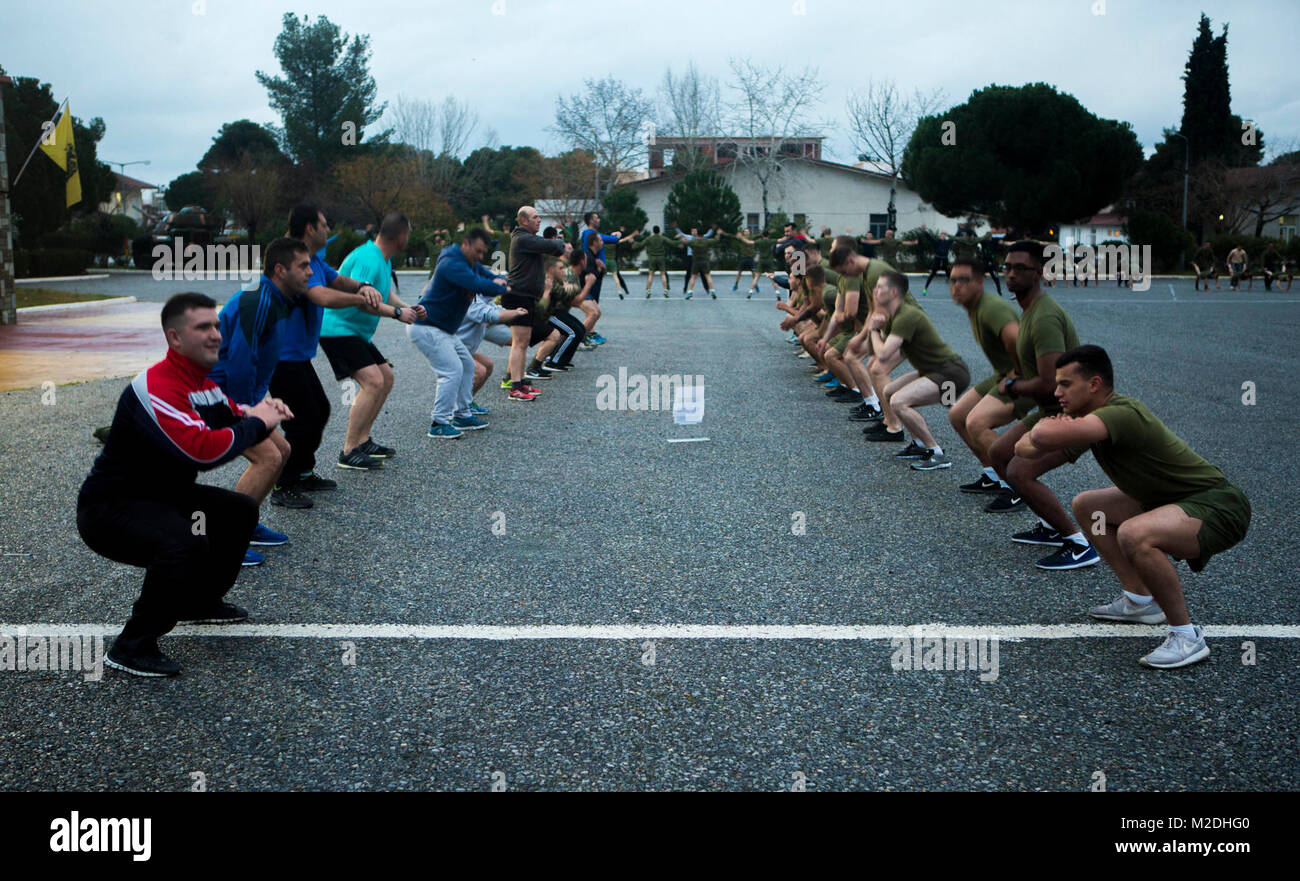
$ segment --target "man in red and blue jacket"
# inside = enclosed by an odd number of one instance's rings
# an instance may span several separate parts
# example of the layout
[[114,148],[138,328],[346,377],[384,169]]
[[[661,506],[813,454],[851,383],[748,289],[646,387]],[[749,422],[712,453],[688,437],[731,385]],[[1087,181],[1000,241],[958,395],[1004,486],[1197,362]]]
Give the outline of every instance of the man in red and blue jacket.
[[129,619],[104,660],[111,667],[141,676],[174,676],[181,668],[158,649],[157,640],[179,623],[229,623],[247,619],[248,612],[223,600],[237,577],[257,519],[258,501],[246,494],[195,483],[198,472],[216,468],[253,449],[263,461],[282,462],[269,434],[292,414],[280,402],[268,399],[249,405],[233,402],[207,374],[217,362],[221,339],[215,301],[200,293],[175,294],[162,309],[162,323],[169,347],[165,358],[136,377],[120,398],[107,442],[78,494],[77,526],[88,548],[109,559],[146,569],[143,587]]

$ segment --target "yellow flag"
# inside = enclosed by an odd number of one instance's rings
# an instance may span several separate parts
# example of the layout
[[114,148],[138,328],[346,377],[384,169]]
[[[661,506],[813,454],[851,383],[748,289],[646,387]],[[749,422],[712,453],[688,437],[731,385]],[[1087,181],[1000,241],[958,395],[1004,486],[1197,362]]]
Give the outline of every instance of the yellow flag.
[[64,171],[66,182],[65,186],[66,208],[81,201],[82,196],[77,157],[74,140],[70,107],[65,107],[57,123],[43,135],[40,149]]

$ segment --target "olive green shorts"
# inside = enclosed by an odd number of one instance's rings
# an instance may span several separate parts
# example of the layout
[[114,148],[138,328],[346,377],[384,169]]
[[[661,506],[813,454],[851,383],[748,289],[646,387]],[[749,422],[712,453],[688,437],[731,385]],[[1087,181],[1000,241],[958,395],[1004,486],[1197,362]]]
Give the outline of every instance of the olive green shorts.
[[1200,491],[1175,502],[1189,517],[1200,519],[1202,524],[1197,536],[1200,553],[1199,557],[1187,561],[1192,571],[1198,572],[1205,568],[1211,556],[1224,551],[1239,543],[1246,535],[1251,517],[1251,507],[1244,493],[1236,486],[1226,481],[1220,486]]
[[662,272],[666,272],[666,258],[662,257],[648,257],[648,271],[651,273]]
[[853,333],[845,331],[837,334],[828,341],[828,345],[832,347],[842,355],[844,353],[848,343],[853,337]]
[[1014,404],[1014,419],[1022,419],[1027,415],[1038,405],[1034,399],[1027,397],[1018,397],[1013,399],[998,391],[997,387],[1006,376],[1002,374],[995,374],[985,378],[973,388],[981,397],[991,395],[997,400],[1005,404]]

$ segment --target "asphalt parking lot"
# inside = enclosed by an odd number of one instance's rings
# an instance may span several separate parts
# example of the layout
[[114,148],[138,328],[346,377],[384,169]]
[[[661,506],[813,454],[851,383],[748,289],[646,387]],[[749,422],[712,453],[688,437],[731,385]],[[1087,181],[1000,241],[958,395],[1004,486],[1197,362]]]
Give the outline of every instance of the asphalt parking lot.
[[[200,772],[211,790],[530,789],[1087,790],[1102,772],[1109,790],[1295,790],[1300,784],[1296,690],[1300,604],[1293,578],[1295,479],[1300,292],[1193,292],[1190,284],[1157,279],[1145,293],[1106,287],[1052,289],[1082,338],[1111,351],[1119,391],[1137,397],[1248,494],[1254,510],[1249,537],[1197,575],[1180,566],[1194,621],[1212,627],[1210,660],[1179,672],[1146,671],[1136,659],[1160,641],[1159,629],[1094,628],[1085,609],[1118,593],[1105,566],[1058,574],[1033,568],[1038,551],[1009,542],[1033,517],[988,515],[955,488],[978,470],[937,407],[927,417],[957,467],[922,474],[892,460],[893,446],[865,444],[843,405],[828,403],[779,331],[769,287],[749,301],[720,272],[721,299],[642,299],[643,281],[630,277],[634,298],[620,302],[607,283],[600,331],[610,340],[528,405],[505,403],[493,380],[480,394],[493,427],[451,442],[426,439],[434,375],[394,321],[382,322],[375,342],[394,363],[397,385],[373,435],[399,452],[378,474],[334,469],[346,424],[339,392],[316,469],[341,484],[305,513],[266,506],[263,522],[292,536],[260,569],[245,570],[229,596],[254,614],[240,631],[194,628],[162,643],[185,669],[178,679],[145,683],[108,670],[99,682],[74,673],[0,671],[0,789],[184,790]],[[61,386],[49,404],[39,388],[0,394],[0,633],[116,632],[135,597],[141,573],[96,557],[78,540],[74,496],[98,448],[90,431],[109,422],[125,379]],[[894,670],[891,638],[928,624],[998,638],[996,678],[967,671]],[[700,425],[674,425],[672,413],[607,410],[598,406],[600,375],[703,375],[706,407]],[[963,313],[939,282],[920,302],[978,379],[988,373]],[[229,282],[166,283],[112,277],[103,291],[159,301],[181,286],[228,297]],[[1047,478],[1062,499],[1107,481],[1090,457]],[[232,464],[204,478],[231,487],[240,469]],[[322,354],[316,365],[330,393],[338,387]],[[403,277],[403,294],[413,300],[419,279]],[[506,352],[484,344],[501,372]]]

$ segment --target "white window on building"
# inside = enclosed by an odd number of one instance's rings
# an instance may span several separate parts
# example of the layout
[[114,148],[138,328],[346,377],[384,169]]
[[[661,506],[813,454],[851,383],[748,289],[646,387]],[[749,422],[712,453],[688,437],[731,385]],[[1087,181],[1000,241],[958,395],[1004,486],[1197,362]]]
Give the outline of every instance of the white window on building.
[[746,213],[746,227],[750,233],[757,233],[759,230],[759,213]]
[[868,233],[870,237],[876,239],[883,238],[885,233],[888,228],[888,214],[869,214],[869,224]]
[[1300,215],[1285,215],[1279,218],[1279,227],[1280,237],[1283,242],[1289,242],[1296,237]]

